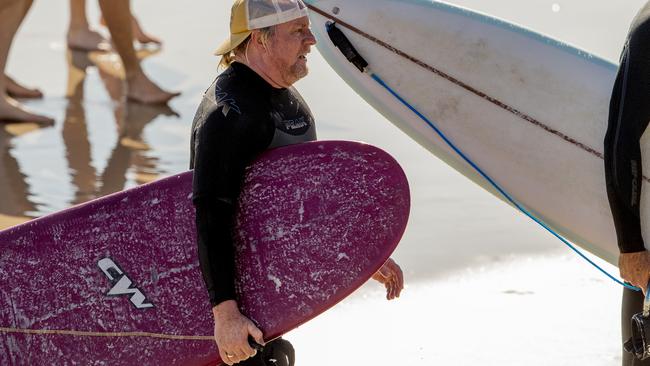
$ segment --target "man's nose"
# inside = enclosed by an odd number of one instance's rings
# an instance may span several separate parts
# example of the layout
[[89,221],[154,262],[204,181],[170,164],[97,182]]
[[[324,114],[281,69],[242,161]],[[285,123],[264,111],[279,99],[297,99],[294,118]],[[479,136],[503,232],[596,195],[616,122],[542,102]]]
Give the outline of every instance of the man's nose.
[[315,37],[311,30],[312,29],[308,29],[305,41],[308,45],[315,45],[317,42]]

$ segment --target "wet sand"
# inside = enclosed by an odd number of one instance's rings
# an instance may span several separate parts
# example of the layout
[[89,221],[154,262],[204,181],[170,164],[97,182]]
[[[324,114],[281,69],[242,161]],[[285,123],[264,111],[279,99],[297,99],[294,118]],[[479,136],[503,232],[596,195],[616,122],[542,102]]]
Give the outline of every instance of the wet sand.
[[18,225],[28,221],[32,219],[28,217],[14,216],[0,214],[0,230],[3,229]]
[[[403,165],[411,184],[413,204],[408,229],[394,257],[403,266],[409,286],[399,301],[387,303],[375,284],[369,284],[339,306],[287,336],[297,345],[299,365],[350,364],[458,365],[575,364],[612,365],[619,364],[619,288],[564,249],[561,244],[517,212],[456,173],[395,128],[344,84],[315,50],[309,55],[310,75],[296,85],[317,117],[319,139],[363,140],[390,152]],[[37,1],[14,42],[7,72],[17,80],[43,89],[46,99],[26,102],[31,109],[57,118],[54,127],[7,125],[0,129],[0,194],[6,198],[0,205],[0,227],[7,227],[28,218],[55,212],[81,202],[188,169],[189,127],[203,92],[217,74],[217,59],[210,54],[226,34],[230,2],[201,0],[187,5],[176,2],[135,1],[133,7],[145,29],[165,40],[164,49],[144,59],[145,72],[163,87],[184,92],[166,107],[152,107],[119,102],[119,67],[110,56],[68,53],[64,43],[68,9],[59,2]],[[567,1],[455,0],[461,4],[520,23],[613,60],[617,60],[630,19],[643,1],[609,2]],[[96,6],[90,4],[90,20],[98,18]]]
[[418,283],[407,288],[398,302],[387,302],[377,287],[369,284],[355,296],[295,331],[289,337],[298,351],[297,364],[317,366],[335,365],[497,365],[564,366],[587,365],[610,366],[620,365],[619,321],[620,291],[574,257],[560,254],[537,255],[531,256],[518,255],[502,262],[483,266],[475,266],[441,276],[431,281]]

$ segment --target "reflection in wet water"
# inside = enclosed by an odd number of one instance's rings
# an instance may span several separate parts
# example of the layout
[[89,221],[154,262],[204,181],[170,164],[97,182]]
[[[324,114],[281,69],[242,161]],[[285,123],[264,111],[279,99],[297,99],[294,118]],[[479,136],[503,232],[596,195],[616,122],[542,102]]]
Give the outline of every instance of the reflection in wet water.
[[[20,132],[13,129],[5,128],[7,129],[0,129],[0,186],[2,198],[0,201],[0,214],[13,217],[19,217],[23,216],[25,212],[34,211],[34,204],[27,199],[28,191],[28,187],[25,181],[25,176],[20,172],[18,163],[11,153],[11,141],[14,136]],[[17,223],[15,219],[10,223]],[[37,127],[33,124],[32,127]]]
[[[161,121],[169,117],[178,120],[178,114],[167,105],[146,105],[127,101],[124,94],[123,71],[118,56],[108,53],[89,53],[77,51],[67,51],[68,71],[64,117],[53,126],[6,124],[0,130],[0,194],[4,197],[0,202],[0,228],[10,226],[31,217],[36,217],[156,179],[171,172],[160,164],[165,159],[164,144],[159,151],[149,143],[144,130],[155,121]],[[85,88],[89,86],[102,85],[107,95],[99,101],[86,95]],[[156,53],[143,50],[138,56],[145,58]],[[183,170],[185,166],[174,166],[173,172]]]

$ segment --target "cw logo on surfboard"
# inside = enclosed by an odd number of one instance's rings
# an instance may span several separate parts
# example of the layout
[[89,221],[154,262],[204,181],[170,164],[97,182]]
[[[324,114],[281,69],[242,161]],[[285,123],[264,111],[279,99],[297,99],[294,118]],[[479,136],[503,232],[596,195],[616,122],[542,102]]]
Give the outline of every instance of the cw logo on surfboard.
[[138,309],[145,309],[155,307],[152,303],[148,301],[142,291],[136,287],[130,287],[134,283],[113,260],[109,258],[104,258],[98,261],[98,265],[101,270],[113,285],[111,289],[105,294],[108,296],[117,296],[130,295],[130,302]]

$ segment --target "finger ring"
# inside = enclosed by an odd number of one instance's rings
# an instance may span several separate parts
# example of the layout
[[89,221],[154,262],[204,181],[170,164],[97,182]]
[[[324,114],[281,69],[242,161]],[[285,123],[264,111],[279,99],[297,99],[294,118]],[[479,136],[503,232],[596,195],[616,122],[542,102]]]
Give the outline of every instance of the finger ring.
[[234,356],[230,354],[226,354],[227,359],[228,358],[232,358]]

